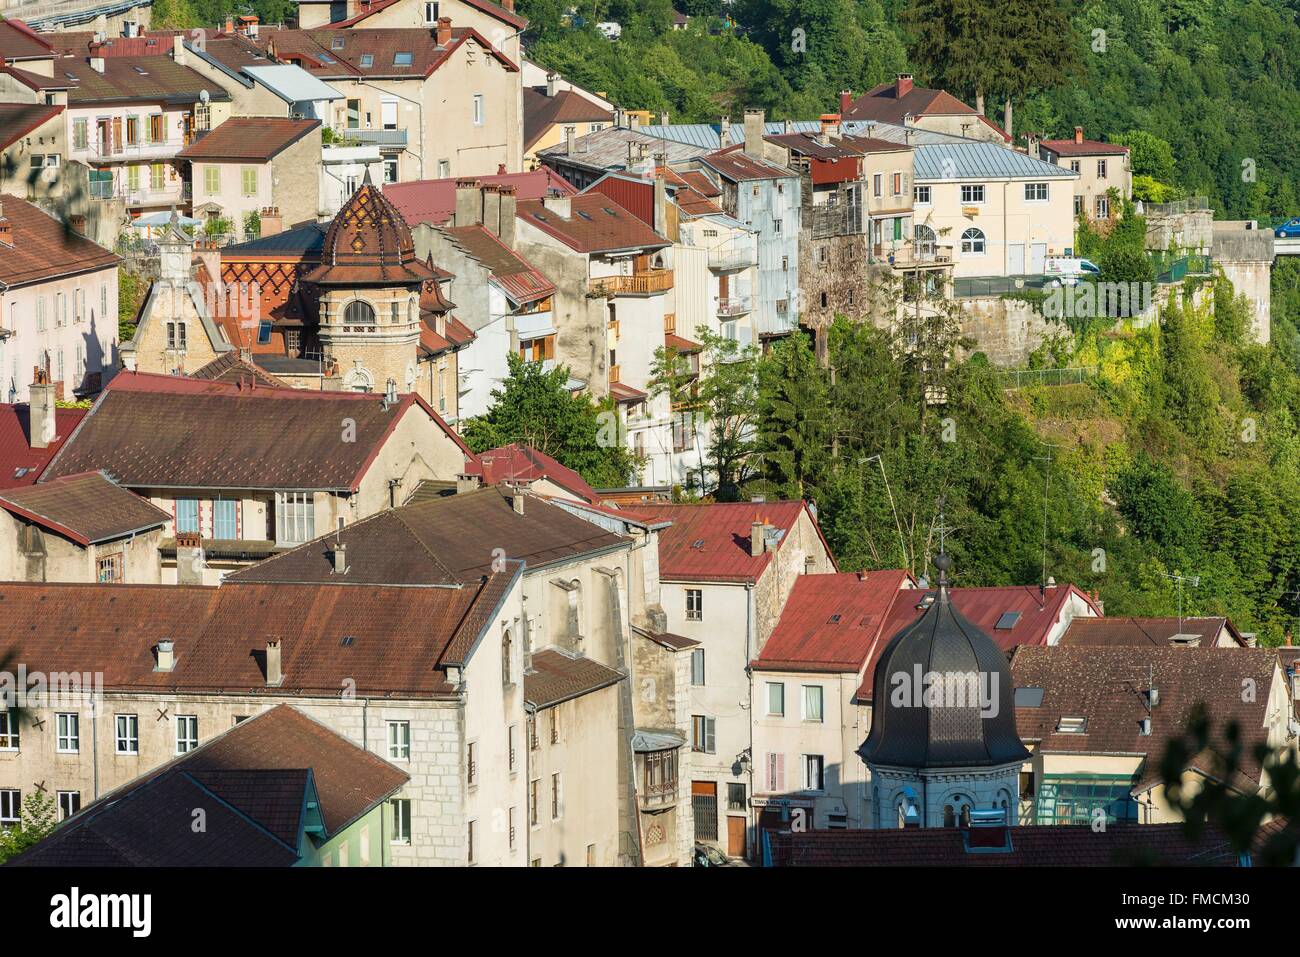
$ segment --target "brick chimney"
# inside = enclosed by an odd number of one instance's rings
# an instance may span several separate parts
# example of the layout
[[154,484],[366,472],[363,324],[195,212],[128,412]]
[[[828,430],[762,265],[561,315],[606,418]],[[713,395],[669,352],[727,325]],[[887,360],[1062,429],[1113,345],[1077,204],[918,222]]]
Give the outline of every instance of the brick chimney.
[[852,92],[849,90],[844,90],[839,93],[839,109],[841,114],[849,113],[852,103]]
[[2,202],[0,205],[0,243],[8,246],[12,248],[14,245],[14,238],[12,222],[4,215]]
[[901,98],[911,91],[913,87],[913,75],[909,73],[901,73],[897,75],[895,92],[897,98]]
[[279,207],[265,207],[259,212],[261,236],[271,236],[283,232],[283,218]]
[[765,112],[761,109],[746,109],[744,116],[745,141],[743,149],[746,155],[762,160],[764,151]]
[[1074,142],[1077,144],[1082,144],[1084,139],[1083,134],[1083,126],[1074,126]]
[[233,17],[228,16],[225,22],[224,29],[224,33],[227,35],[233,35],[235,32]]
[[200,534],[195,532],[178,532],[175,537],[176,545],[177,583],[181,585],[203,585],[204,556]]
[[495,231],[498,238],[507,247],[514,249],[516,241],[517,200],[516,189],[513,185],[503,185],[498,187],[499,199],[499,221]]
[[101,74],[105,72],[105,61],[103,43],[91,43],[88,48],[89,56],[89,64],[92,69]]
[[456,180],[455,191],[455,203],[454,224],[459,227],[479,224],[483,222],[482,207],[483,200],[481,184],[479,180],[472,178],[464,178]]
[[436,33],[436,39],[438,47],[445,47],[450,44],[452,35],[451,30],[451,19],[448,17],[440,17],[437,22]]

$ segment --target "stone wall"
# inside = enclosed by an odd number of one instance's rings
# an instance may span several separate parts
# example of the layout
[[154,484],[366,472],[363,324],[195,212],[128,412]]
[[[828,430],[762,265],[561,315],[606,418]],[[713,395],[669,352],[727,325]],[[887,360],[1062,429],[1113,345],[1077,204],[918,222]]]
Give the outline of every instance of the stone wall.
[[1225,277],[1233,284],[1236,294],[1246,296],[1252,308],[1251,336],[1257,343],[1268,344],[1271,334],[1271,270],[1274,257],[1274,237],[1272,231],[1249,228],[1250,224],[1241,222],[1214,223],[1212,253],[1216,266],[1221,268]]

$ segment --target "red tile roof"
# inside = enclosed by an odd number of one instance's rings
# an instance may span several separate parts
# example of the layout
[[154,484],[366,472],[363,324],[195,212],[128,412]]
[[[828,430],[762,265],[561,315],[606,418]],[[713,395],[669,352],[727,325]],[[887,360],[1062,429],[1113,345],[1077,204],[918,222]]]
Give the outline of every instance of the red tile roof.
[[18,103],[0,103],[0,149],[6,148],[33,131],[63,111],[64,107],[57,105]]
[[556,290],[554,283],[482,225],[443,227],[442,232],[448,236],[454,244],[479,262],[491,272],[493,280],[512,301],[518,304],[534,302],[554,294]]
[[543,91],[528,87],[523,89],[523,102],[524,150],[529,150],[553,125],[568,123],[612,123],[614,114],[573,90],[558,90],[554,96],[549,96]]
[[[445,674],[448,667],[463,665],[518,579],[520,563],[511,563],[481,583],[452,587],[417,587],[234,583],[222,586],[57,584],[0,583],[0,613],[8,625],[0,637],[0,659],[24,661],[32,672],[102,672],[105,690],[161,693],[315,695],[337,697],[340,688],[353,687],[358,696],[444,697],[455,693]],[[264,667],[267,636],[281,637],[282,684],[268,692]],[[163,639],[174,641],[175,663],[173,671],[156,671],[156,644]]]
[[[754,521],[765,521],[785,533],[777,547],[782,547],[799,518],[808,509],[803,501],[777,501],[761,503],[638,504],[619,509],[619,514],[644,521],[670,521],[672,526],[659,532],[659,566],[662,580],[678,581],[755,582],[762,575],[775,554],[770,549],[757,556],[750,555],[751,526]],[[820,537],[820,528],[809,513]]]
[[[515,12],[489,0],[460,0],[465,4],[517,28],[521,29],[527,25],[529,21]],[[361,0],[361,11],[347,19],[330,24],[335,28],[356,25],[371,16],[401,1],[399,0]]]
[[572,655],[553,648],[536,652],[531,656],[530,667],[524,679],[526,703],[536,709],[541,710],[613,685],[625,678],[624,674],[582,656]]
[[59,90],[69,90],[73,88],[74,82],[61,76],[53,77],[20,68],[0,61],[0,74],[9,76],[28,88],[36,91]]
[[517,208],[519,219],[555,238],[581,253],[595,253],[637,249],[660,249],[671,244],[640,219],[607,197],[596,192],[571,196],[569,217],[564,217],[538,200],[519,202]]
[[100,471],[71,475],[40,484],[0,490],[0,507],[20,517],[72,539],[83,547],[164,526],[170,519],[170,515],[139,496],[111,482]]
[[232,117],[179,152],[177,158],[193,161],[250,162],[268,162],[278,154],[320,127],[320,121],[267,117]]
[[57,408],[55,414],[56,435],[46,448],[34,448],[30,446],[30,410],[27,404],[0,404],[0,489],[16,488],[34,484],[52,459],[89,410],[78,408]]
[[[306,30],[276,29],[262,30],[258,41],[276,61],[297,64],[314,75],[325,78],[369,79],[427,77],[452,58],[452,54],[466,42],[473,41],[508,71],[517,73],[518,67],[500,52],[477,30],[452,27],[452,41],[444,47],[437,44],[436,30],[415,28],[336,29],[332,26]],[[410,64],[397,63],[398,54],[410,54]],[[363,64],[362,56],[372,58],[370,67]]]
[[[456,178],[443,178],[385,185],[382,190],[411,226],[423,223],[439,226],[449,222],[455,210]],[[561,195],[574,195],[578,190],[548,167],[543,166],[534,171],[519,173],[499,173],[474,177],[481,185],[513,186],[518,200],[532,200],[554,193]]]
[[823,830],[771,834],[775,866],[816,867],[1097,867],[1147,865],[1176,866],[1236,866],[1240,863],[1225,834],[1210,827],[1197,839],[1190,838],[1180,823],[1164,824],[1111,824],[1099,832],[1088,825],[1011,827],[1011,851],[1003,853],[967,851],[966,828]]
[[[127,487],[238,488],[288,488],[354,491],[401,418],[417,405],[470,460],[472,455],[459,437],[415,394],[402,395],[396,405],[386,408],[376,394],[240,387],[237,383],[119,371],[53,461],[42,480],[101,468]],[[339,421],[355,421],[356,442],[339,442]]]
[[70,85],[68,99],[71,106],[105,103],[134,103],[164,100],[176,103],[195,103],[205,91],[211,101],[230,102],[231,96],[223,87],[187,66],[178,64],[168,56],[148,56],[105,57],[103,74],[92,68],[87,59],[62,59],[56,62],[59,74],[72,74],[78,81]]
[[945,91],[911,86],[899,97],[898,82],[879,84],[856,99],[842,115],[843,120],[872,120],[904,125],[909,114],[916,116],[938,116],[942,115],[971,116],[975,121],[983,123],[1000,134],[1009,141],[1010,137],[997,126],[972,108]]
[[[1072,597],[1083,601],[1096,613],[1096,607],[1091,598],[1072,585],[1049,588],[1045,601],[1036,586],[950,587],[951,598],[958,611],[990,637],[1004,650],[1023,645],[1045,645],[1051,631],[1061,620]],[[864,681],[857,693],[856,700],[870,704],[876,660],[892,638],[921,617],[925,607],[917,607],[935,592],[930,590],[901,592],[896,597],[880,637],[873,648],[864,673]],[[998,623],[1009,612],[1018,616],[1010,628],[997,628]]]
[[1093,140],[1055,139],[1041,141],[1040,146],[1062,156],[1090,156],[1125,155],[1129,153],[1129,147]]
[[47,39],[39,34],[20,19],[1,19],[0,24],[0,57],[8,60],[49,58],[53,55],[54,47]]
[[778,622],[754,665],[756,670],[858,673],[878,641],[896,599],[907,601],[909,594],[899,595],[900,590],[914,587],[912,576],[906,570],[882,570],[863,573],[818,574],[798,576],[787,599]]
[[1199,637],[1201,646],[1211,646],[1225,628],[1236,645],[1246,647],[1246,641],[1226,617],[1151,618],[1120,617],[1104,618],[1076,618],[1061,637],[1058,644],[1064,647],[1100,647],[1141,645],[1167,648],[1175,635],[1194,635]]
[[791,170],[766,160],[759,160],[746,154],[738,144],[700,157],[701,162],[718,173],[722,177],[733,182],[755,181],[779,178],[797,178],[798,174]]
[[507,482],[520,482],[527,483],[545,479],[589,503],[598,504],[601,498],[578,472],[563,465],[550,456],[522,443],[512,443],[479,454],[476,461],[466,466],[465,474],[482,476],[485,485],[497,485]]
[[36,206],[9,194],[0,194],[0,213],[11,222],[13,237],[11,247],[0,241],[0,282],[10,287],[20,286],[117,267],[122,260],[117,255],[76,233],[68,226],[53,218]]

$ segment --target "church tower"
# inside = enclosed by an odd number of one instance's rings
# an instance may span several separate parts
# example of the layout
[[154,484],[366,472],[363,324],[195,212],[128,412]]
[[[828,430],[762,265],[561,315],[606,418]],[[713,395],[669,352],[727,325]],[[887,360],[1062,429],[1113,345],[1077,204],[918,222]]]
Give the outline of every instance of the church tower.
[[1016,824],[1018,778],[1023,762],[1030,757],[1016,730],[1013,684],[1007,659],[995,642],[956,610],[951,601],[948,584],[949,556],[941,552],[935,559],[939,587],[923,617],[891,639],[877,663],[873,676],[873,709],[870,733],[858,752],[872,774],[872,825],[879,828],[956,826],[969,823],[972,813],[1003,810],[1005,823]]
[[390,380],[398,393],[417,391],[419,346],[421,334],[421,290],[435,277],[431,269],[416,258],[411,232],[404,219],[368,178],[333,220],[325,236],[320,265],[302,277],[302,281],[319,286],[319,337],[324,354],[333,359],[344,390],[386,392]]

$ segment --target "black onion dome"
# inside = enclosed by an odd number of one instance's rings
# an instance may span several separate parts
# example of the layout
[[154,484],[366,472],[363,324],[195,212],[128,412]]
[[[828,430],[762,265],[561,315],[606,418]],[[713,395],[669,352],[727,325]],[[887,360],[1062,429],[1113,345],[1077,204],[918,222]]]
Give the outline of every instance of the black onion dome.
[[[873,673],[873,710],[870,734],[857,753],[868,763],[885,767],[922,768],[989,767],[1025,760],[1030,756],[1017,733],[1014,709],[1014,689],[1006,656],[993,640],[962,615],[951,603],[947,585],[948,556],[940,553],[935,563],[939,571],[939,588],[932,604],[916,623],[900,631],[885,648]],[[918,706],[912,692],[919,676],[977,674],[979,683],[963,700],[954,694],[947,705],[935,707]],[[982,714],[980,695],[986,687],[990,693],[990,715]],[[900,687],[908,692],[900,702]]]

